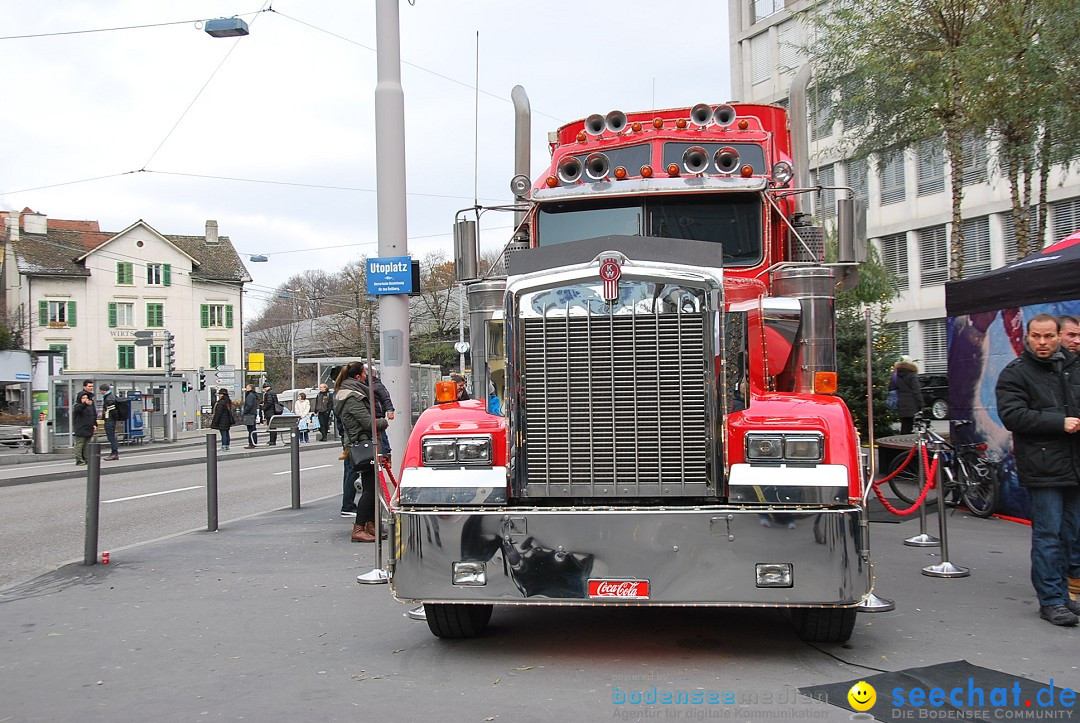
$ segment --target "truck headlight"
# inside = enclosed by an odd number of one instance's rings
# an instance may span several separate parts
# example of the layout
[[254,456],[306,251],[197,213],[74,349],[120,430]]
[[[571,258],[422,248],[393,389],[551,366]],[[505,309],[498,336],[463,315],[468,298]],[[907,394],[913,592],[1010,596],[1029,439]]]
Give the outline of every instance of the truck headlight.
[[492,445],[490,436],[451,437],[445,436],[424,438],[422,445],[422,459],[425,466],[466,465],[489,466],[492,462]]
[[823,461],[823,434],[816,433],[748,433],[745,438],[746,462],[774,462],[815,463]]

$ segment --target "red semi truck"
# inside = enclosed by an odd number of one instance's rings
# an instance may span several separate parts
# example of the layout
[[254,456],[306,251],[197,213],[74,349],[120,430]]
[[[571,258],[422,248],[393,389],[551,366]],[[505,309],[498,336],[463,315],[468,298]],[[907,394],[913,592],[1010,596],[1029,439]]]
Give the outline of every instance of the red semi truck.
[[438,404],[420,415],[404,453],[398,497],[392,508],[388,573],[395,598],[423,606],[431,632],[445,638],[471,637],[484,631],[495,605],[591,605],[761,607],[787,609],[797,633],[811,641],[844,641],[851,635],[857,613],[874,596],[864,502],[865,464],[851,414],[836,392],[833,291],[854,278],[857,252],[852,201],[838,202],[839,263],[824,264],[824,233],[801,208],[809,191],[805,149],[793,144],[788,112],[781,106],[739,103],[587,116],[550,134],[551,166],[535,183],[528,179],[529,104],[521,87],[513,90],[518,124],[516,231],[505,249],[505,276],[476,274],[475,222],[457,221],[458,271],[468,287],[474,400]]

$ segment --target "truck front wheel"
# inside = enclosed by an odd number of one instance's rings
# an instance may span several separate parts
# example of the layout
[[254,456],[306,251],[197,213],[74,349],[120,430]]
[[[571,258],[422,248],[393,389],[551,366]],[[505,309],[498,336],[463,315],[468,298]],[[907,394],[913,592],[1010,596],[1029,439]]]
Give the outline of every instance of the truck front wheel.
[[489,604],[448,604],[424,603],[424,609],[427,623],[431,632],[438,637],[446,639],[461,639],[477,637],[485,631],[492,613],[493,606]]
[[808,642],[846,642],[852,634],[856,617],[856,611],[852,608],[795,608],[790,611],[790,618],[792,625],[799,637]]

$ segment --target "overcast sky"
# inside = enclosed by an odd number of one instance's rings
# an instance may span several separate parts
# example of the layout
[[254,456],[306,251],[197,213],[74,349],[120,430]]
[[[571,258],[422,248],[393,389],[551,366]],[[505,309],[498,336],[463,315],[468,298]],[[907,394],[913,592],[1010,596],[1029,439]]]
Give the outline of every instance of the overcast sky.
[[[202,234],[206,219],[215,219],[243,257],[255,282],[248,286],[249,309],[260,307],[273,290],[294,273],[317,267],[331,272],[362,255],[377,256],[374,93],[376,84],[375,0],[230,0],[167,2],[163,0],[4,0],[0,60],[6,81],[0,106],[0,210],[29,208],[54,218],[99,220],[104,231],[119,231],[141,218],[163,234]],[[402,77],[406,118],[409,253],[417,257],[439,248],[452,258],[451,231],[454,212],[469,205],[509,203],[513,161],[512,86],[522,84],[532,104],[532,177],[542,173],[548,161],[547,133],[563,123],[616,108],[628,111],[730,101],[727,2],[675,4],[628,0],[616,3],[549,0],[544,2],[419,0],[400,3]],[[213,39],[201,29],[201,19],[240,15],[250,24],[251,35],[237,39]],[[481,248],[502,248],[513,216],[486,214],[481,223]],[[250,254],[267,254],[266,264],[247,261]],[[78,31],[152,25],[132,29],[84,33]]]

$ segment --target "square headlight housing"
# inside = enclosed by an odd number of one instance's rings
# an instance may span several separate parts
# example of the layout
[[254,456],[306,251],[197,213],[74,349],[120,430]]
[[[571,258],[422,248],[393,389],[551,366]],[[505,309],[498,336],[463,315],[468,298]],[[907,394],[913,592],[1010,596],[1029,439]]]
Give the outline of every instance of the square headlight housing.
[[824,438],[820,432],[779,432],[759,433],[749,432],[745,438],[745,460],[750,463],[782,463],[811,464],[823,461]]
[[463,437],[439,436],[425,438],[422,443],[422,459],[425,466],[490,466],[492,462],[492,444],[491,437],[486,435]]
[[820,462],[823,457],[823,436],[816,435],[795,435],[785,436],[784,445],[784,457],[791,461],[808,462]]
[[770,435],[746,434],[746,458],[748,462],[762,461],[775,462],[782,461],[784,456],[784,441],[782,435]]

